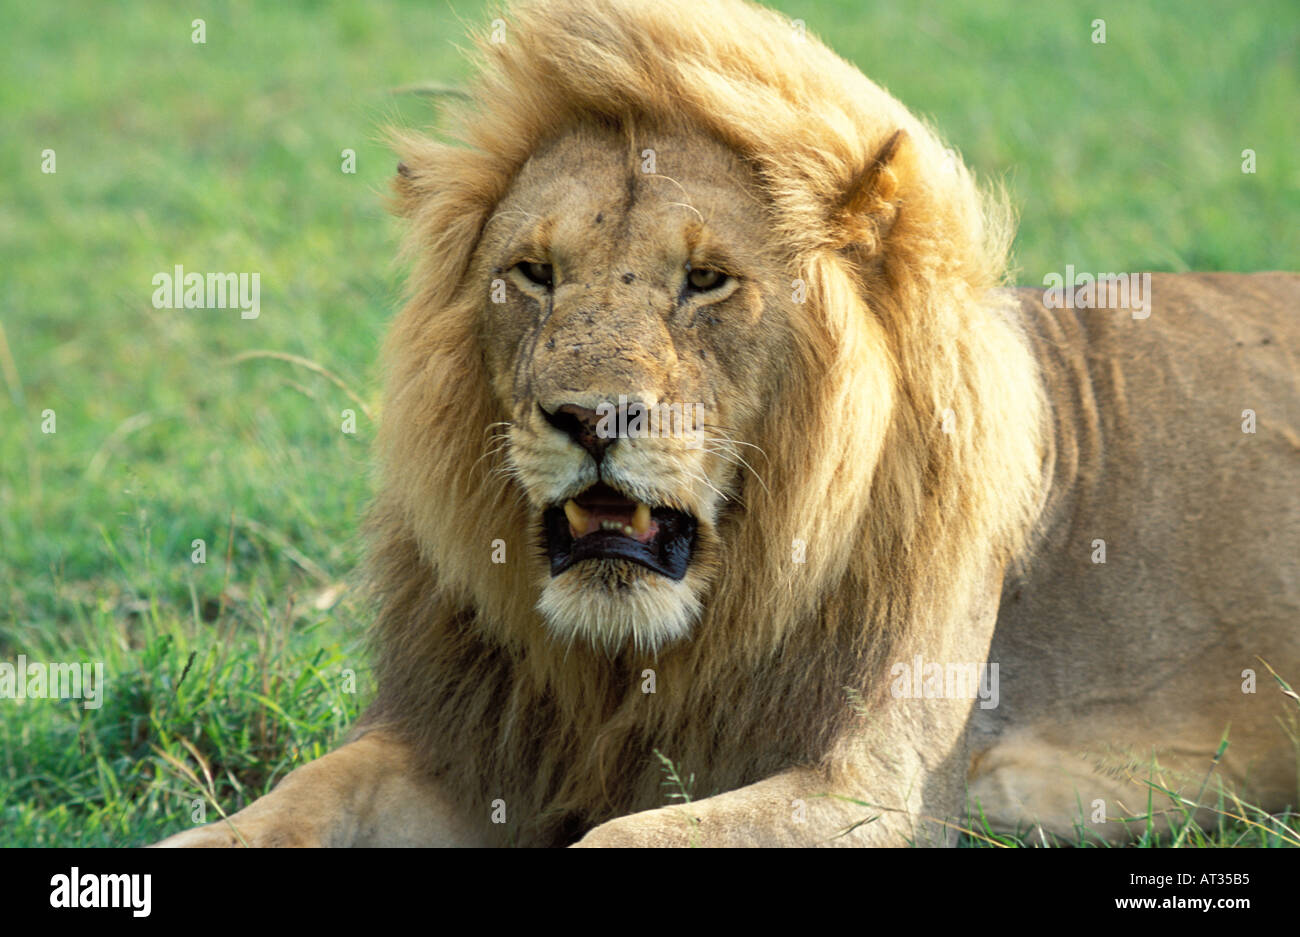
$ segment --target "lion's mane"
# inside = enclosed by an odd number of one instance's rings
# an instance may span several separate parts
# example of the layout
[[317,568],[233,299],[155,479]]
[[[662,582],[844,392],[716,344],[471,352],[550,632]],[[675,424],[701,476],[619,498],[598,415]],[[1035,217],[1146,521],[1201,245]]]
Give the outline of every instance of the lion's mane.
[[[1040,506],[1045,410],[1035,365],[998,292],[1012,228],[1001,200],[982,195],[958,157],[890,95],[780,15],[733,0],[537,0],[503,12],[505,42],[479,38],[479,71],[468,100],[447,109],[452,144],[399,133],[396,211],[407,220],[412,292],[386,343],[387,384],[381,431],[382,479],[369,527],[379,612],[375,633],[378,696],[363,725],[386,724],[416,745],[449,792],[474,811],[502,798],[519,843],[562,843],[603,819],[665,803],[655,749],[696,775],[696,796],[735,788],[797,763],[832,768],[850,717],[846,688],[879,705],[889,662],[915,649],[938,654],[963,600],[992,563],[1009,564],[1024,551]],[[466,275],[480,233],[517,171],[542,142],[584,120],[615,126],[686,123],[731,146],[754,169],[770,207],[771,231],[808,291],[799,320],[799,368],[753,441],[763,448],[765,487],[749,482],[743,490],[744,510],[726,519],[727,558],[691,639],[650,657],[556,646],[535,611],[539,569],[533,519],[507,476],[490,471],[491,426],[507,418],[491,393],[476,333],[485,286]],[[496,540],[505,541],[506,564],[489,561]],[[656,693],[642,693],[645,669],[655,670]],[[806,562],[791,562],[795,540],[807,543]]]

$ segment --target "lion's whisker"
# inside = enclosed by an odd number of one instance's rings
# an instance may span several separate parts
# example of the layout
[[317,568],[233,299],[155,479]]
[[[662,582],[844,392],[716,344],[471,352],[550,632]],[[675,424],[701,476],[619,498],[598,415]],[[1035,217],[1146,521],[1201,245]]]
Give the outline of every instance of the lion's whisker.
[[749,470],[766,492],[770,494],[770,490],[759,472],[739,454],[733,451],[725,451],[720,448],[711,448],[706,446],[705,451],[715,454],[732,464],[736,464],[741,465]]
[[664,208],[671,207],[682,207],[694,212],[696,216],[700,219],[701,223],[707,223],[703,215],[693,206],[683,202],[670,202],[663,206]]
[[697,481],[709,488],[721,498],[727,501],[734,500],[730,496],[726,495],[700,474],[694,472],[687,469],[682,469],[683,474],[690,479]]
[[702,425],[707,429],[711,429],[715,431],[715,438],[724,441],[733,445],[744,446],[755,449],[761,453],[767,458],[767,453],[761,446],[735,438],[729,433],[735,431],[732,427],[706,423]]
[[[509,448],[508,443],[502,443],[486,451],[475,461],[471,467],[471,471],[475,471],[481,462],[504,451]],[[487,477],[491,477],[490,473]]]

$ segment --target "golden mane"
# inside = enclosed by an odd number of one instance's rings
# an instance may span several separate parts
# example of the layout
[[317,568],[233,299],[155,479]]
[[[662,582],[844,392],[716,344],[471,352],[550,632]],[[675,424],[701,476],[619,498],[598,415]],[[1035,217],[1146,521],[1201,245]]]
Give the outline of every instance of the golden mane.
[[[778,14],[734,0],[532,0],[503,13],[505,42],[479,38],[479,72],[469,100],[448,110],[457,146],[398,133],[397,212],[408,219],[412,293],[386,343],[387,383],[381,438],[383,481],[369,524],[379,615],[376,631],[378,697],[363,724],[388,724],[417,745],[453,796],[473,810],[504,798],[520,843],[556,843],[603,819],[664,803],[654,749],[697,776],[697,796],[741,786],[793,764],[833,764],[848,721],[845,687],[877,701],[888,662],[925,646],[992,562],[1006,565],[1024,551],[1040,503],[1045,411],[1037,371],[998,294],[1012,225],[1000,201],[983,196],[956,155],[890,95]],[[751,166],[770,208],[772,235],[807,288],[798,344],[799,376],[753,440],[765,449],[764,486],[745,484],[745,512],[727,526],[728,557],[692,639],[653,656],[556,647],[535,610],[539,564],[523,499],[487,457],[493,423],[506,419],[490,390],[475,332],[484,285],[466,276],[481,231],[521,166],[540,145],[584,121],[616,126],[689,126],[722,140]],[[657,693],[640,692],[645,668],[656,673]],[[795,540],[807,543],[806,563],[790,561]],[[489,561],[496,540],[505,541],[507,563]],[[796,429],[785,415],[806,414]]]

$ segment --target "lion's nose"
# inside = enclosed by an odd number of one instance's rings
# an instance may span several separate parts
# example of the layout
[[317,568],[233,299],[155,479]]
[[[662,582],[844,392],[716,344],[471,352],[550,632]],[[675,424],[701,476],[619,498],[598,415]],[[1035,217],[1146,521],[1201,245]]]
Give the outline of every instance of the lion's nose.
[[594,410],[573,404],[563,404],[550,413],[539,405],[542,414],[552,426],[570,436],[572,440],[586,450],[598,464],[602,461],[605,451],[617,441],[617,424],[610,419],[605,427],[600,426],[603,417]]

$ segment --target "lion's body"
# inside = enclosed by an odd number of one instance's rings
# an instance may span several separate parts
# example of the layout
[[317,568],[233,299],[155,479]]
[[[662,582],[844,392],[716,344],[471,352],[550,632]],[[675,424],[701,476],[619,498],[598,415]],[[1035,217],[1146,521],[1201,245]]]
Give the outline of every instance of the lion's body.
[[[1300,345],[1300,277],[1291,274],[1153,275],[1150,318],[1136,319],[1118,310],[1044,309],[1042,289],[1018,291],[1056,418],[1055,494],[1026,574],[1008,581],[989,659],[1001,662],[1003,692],[997,709],[976,711],[971,789],[1001,828],[1041,818],[1058,831],[1093,813],[1092,800],[1106,800],[1113,838],[1117,801],[1144,810],[1145,791],[1131,779],[1148,777],[1153,754],[1170,785],[1195,791],[1209,770],[1219,738],[1227,731],[1229,743],[1218,773],[1271,810],[1297,803],[1296,750],[1263,659],[1294,680],[1300,655],[1300,407],[1296,350]],[[1243,692],[1247,669],[1259,675],[1258,693]],[[1105,563],[1094,563],[1094,540],[1105,540]],[[1255,432],[1243,432],[1247,409],[1256,416]]]
[[[1067,832],[1083,804],[1121,789],[1068,760],[1102,741],[1206,765],[1230,717],[1236,734],[1227,772],[1280,804],[1296,783],[1267,690],[1243,699],[1239,683],[1257,653],[1295,672],[1297,611],[1295,277],[1156,278],[1147,320],[1122,310],[1046,311],[999,288],[1010,226],[937,137],[876,85],[773,14],[726,0],[704,17],[693,3],[557,0],[520,5],[504,43],[485,43],[484,76],[457,122],[464,149],[405,137],[396,209],[411,221],[412,297],[388,340],[382,487],[370,522],[377,598],[378,696],[353,743],[306,767],[234,820],[255,841],[385,842],[729,844],[950,841],[971,789],[1001,823],[1035,822]],[[647,538],[690,554],[679,575],[611,556],[564,566],[603,484],[637,511],[655,506]],[[617,396],[699,404],[711,444],[626,437],[603,449],[581,435],[576,417]],[[1000,705],[898,692],[892,676],[918,658],[944,666],[994,662],[1001,668]],[[686,812],[664,807],[672,790],[656,752],[672,760],[694,800]],[[1112,817],[1146,802],[1129,781]],[[178,840],[227,842],[230,832],[208,827]],[[1259,432],[1241,433],[1241,410],[1258,413]],[[687,288],[691,269],[713,274],[697,292]],[[879,821],[860,805],[822,793],[883,805]],[[1106,540],[1107,563],[1093,564],[1094,540]]]

